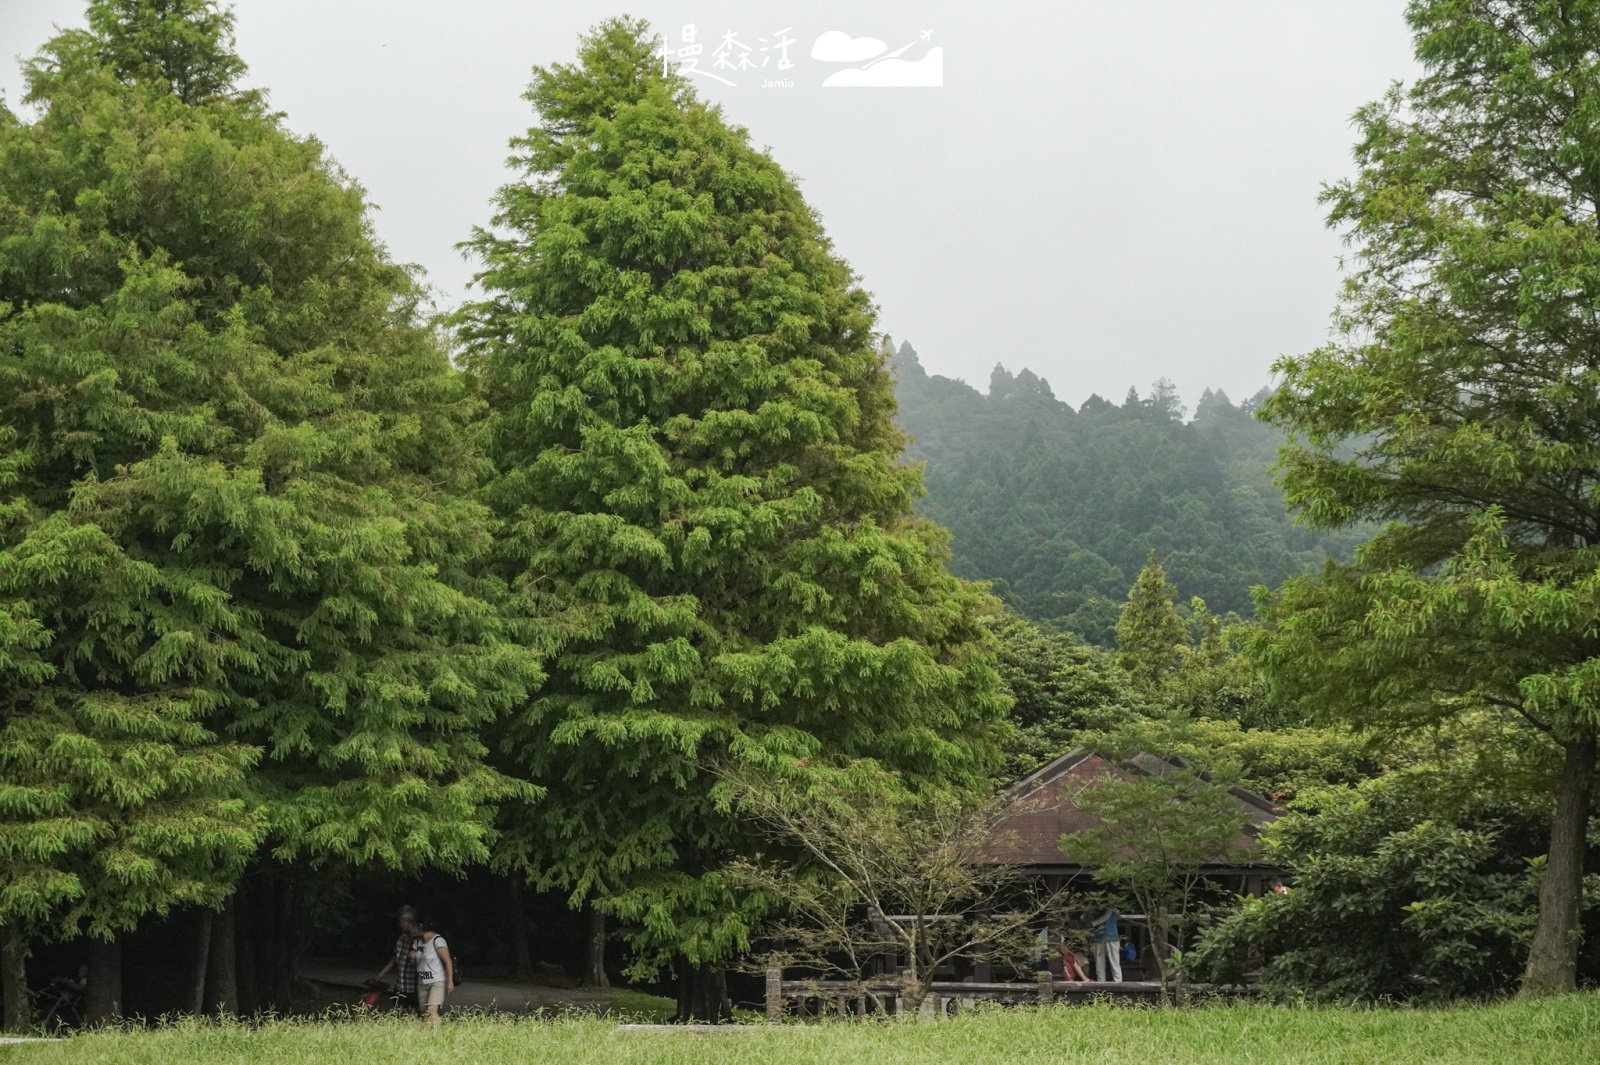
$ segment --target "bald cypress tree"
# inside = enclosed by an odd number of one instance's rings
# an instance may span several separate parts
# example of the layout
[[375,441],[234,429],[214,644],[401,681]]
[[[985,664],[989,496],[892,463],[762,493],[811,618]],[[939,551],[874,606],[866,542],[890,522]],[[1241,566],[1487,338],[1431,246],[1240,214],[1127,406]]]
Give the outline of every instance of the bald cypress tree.
[[0,923],[107,936],[178,904],[218,907],[263,839],[277,854],[414,867],[483,858],[493,801],[515,786],[483,766],[478,730],[538,678],[527,651],[506,645],[468,567],[490,539],[490,514],[471,499],[480,465],[465,428],[479,409],[418,312],[418,287],[372,237],[365,198],[312,140],[291,134],[258,94],[237,89],[230,16],[208,0],[97,0],[87,30],[62,32],[26,67],[33,122],[0,110],[0,891]]
[[1325,191],[1330,220],[1354,248],[1331,342],[1312,353],[1279,361],[1283,383],[1263,412],[1293,433],[1281,466],[1288,502],[1310,522],[1332,528],[1373,520],[1390,523],[1347,565],[1289,582],[1266,606],[1277,631],[1258,642],[1274,685],[1315,712],[1367,728],[1428,731],[1465,713],[1501,715],[1503,743],[1546,753],[1551,812],[1548,855],[1539,868],[1539,914],[1521,985],[1522,995],[1555,994],[1576,988],[1600,736],[1600,369],[1600,322],[1593,311],[1600,298],[1600,55],[1600,2],[1411,0],[1406,10],[1422,75],[1358,111],[1357,173]]
[[[728,760],[773,769],[811,758],[877,757],[912,781],[976,783],[997,756],[1003,706],[988,640],[977,621],[988,597],[946,574],[946,534],[913,514],[921,473],[897,460],[903,444],[869,300],[787,175],[659,62],[644,24],[617,19],[583,38],[578,63],[538,69],[528,94],[539,122],[516,143],[523,176],[500,191],[494,226],[474,239],[487,295],[462,320],[469,364],[492,408],[491,445],[499,476],[488,496],[507,524],[498,559],[551,676],[505,737],[516,767],[548,796],[513,827],[503,858],[626,919],[644,961],[672,952],[693,972],[705,972],[741,943],[753,902],[727,893],[718,870],[748,842],[718,801],[711,766]],[[680,1012],[714,1017],[718,996],[689,980]]]

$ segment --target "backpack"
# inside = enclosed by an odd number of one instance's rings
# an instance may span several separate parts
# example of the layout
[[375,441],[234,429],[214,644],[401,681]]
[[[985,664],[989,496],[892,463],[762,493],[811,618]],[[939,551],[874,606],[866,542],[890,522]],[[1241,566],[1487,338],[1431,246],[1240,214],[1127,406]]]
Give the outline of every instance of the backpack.
[[459,956],[455,947],[450,941],[450,936],[441,936],[445,941],[451,957],[450,971],[452,978],[451,990],[459,986],[462,982]]
[[1133,941],[1130,939],[1123,944],[1123,960],[1130,963],[1138,961],[1138,951]]

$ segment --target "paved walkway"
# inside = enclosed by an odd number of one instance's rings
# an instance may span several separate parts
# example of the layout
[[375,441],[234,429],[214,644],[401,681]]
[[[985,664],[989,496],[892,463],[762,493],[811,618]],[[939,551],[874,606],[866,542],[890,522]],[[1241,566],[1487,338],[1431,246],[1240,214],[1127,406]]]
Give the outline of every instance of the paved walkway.
[[[446,998],[446,1010],[477,1008],[502,1012],[529,1013],[541,1010],[554,1011],[569,1010],[605,1014],[613,1005],[610,995],[602,990],[555,986],[547,984],[476,980],[469,977]],[[374,970],[361,969],[333,962],[322,962],[307,960],[299,966],[299,975],[330,988],[363,988],[374,975]]]

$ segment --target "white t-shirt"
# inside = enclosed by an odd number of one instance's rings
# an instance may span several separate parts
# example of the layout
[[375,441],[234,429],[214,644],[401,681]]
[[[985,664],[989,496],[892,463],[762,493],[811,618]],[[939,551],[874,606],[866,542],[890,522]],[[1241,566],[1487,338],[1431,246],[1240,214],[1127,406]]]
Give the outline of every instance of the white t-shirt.
[[436,935],[430,940],[419,940],[416,965],[418,983],[425,984],[445,981],[446,976],[445,967],[438,953],[440,948],[448,949],[448,945],[444,937]]

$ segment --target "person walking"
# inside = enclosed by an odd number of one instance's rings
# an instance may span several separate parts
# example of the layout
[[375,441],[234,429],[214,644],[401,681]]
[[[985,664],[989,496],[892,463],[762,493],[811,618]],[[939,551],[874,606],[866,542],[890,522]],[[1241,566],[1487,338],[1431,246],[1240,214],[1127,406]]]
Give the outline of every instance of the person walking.
[[1119,912],[1115,907],[1109,906],[1090,921],[1091,933],[1091,944],[1096,980],[1103,982],[1109,979],[1115,982],[1122,982],[1121,956],[1118,925]]
[[402,1009],[420,1013],[417,972],[414,957],[414,951],[417,939],[421,931],[414,908],[405,905],[396,914],[399,931],[391,958],[377,974],[376,980],[382,981],[392,970],[395,974],[395,989],[396,997]]
[[432,921],[418,917],[420,929],[413,954],[418,985],[418,1001],[422,1004],[431,1025],[436,1028],[440,1025],[445,996],[453,989],[454,978],[453,965],[446,939],[430,927]]

